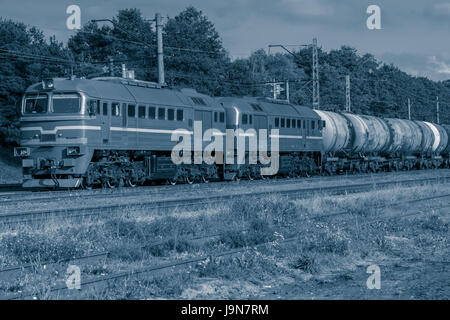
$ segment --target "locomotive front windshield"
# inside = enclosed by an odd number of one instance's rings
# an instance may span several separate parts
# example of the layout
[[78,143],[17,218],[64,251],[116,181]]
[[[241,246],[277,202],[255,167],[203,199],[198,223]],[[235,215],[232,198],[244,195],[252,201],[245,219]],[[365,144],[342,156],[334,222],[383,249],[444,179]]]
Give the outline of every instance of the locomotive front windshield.
[[77,94],[53,94],[52,99],[52,105],[53,113],[57,113],[59,114],[63,113],[66,114],[71,113],[71,114],[75,113],[79,113],[81,108],[81,99],[79,95]]
[[25,106],[24,113],[27,114],[32,114],[47,113],[48,107],[48,95],[46,94],[39,94],[37,95],[27,95],[25,99]]

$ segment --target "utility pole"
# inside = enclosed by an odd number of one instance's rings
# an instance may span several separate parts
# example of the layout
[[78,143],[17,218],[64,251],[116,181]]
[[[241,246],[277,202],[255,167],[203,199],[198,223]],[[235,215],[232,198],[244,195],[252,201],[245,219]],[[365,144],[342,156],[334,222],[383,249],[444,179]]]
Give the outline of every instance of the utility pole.
[[127,74],[126,65],[124,64],[122,64],[122,78],[127,78]]
[[112,57],[110,57],[109,60],[109,72],[111,77],[115,76],[114,75],[114,61]]
[[276,80],[274,78],[272,83],[273,85],[273,99],[276,100],[277,98],[277,88],[278,84],[274,81]]
[[160,13],[156,13],[155,18],[156,23],[157,43],[157,57],[158,77],[158,81],[159,85],[165,85],[164,66],[163,53],[163,49],[162,28],[162,21]]
[[408,98],[408,119],[411,120],[411,111],[410,98]]
[[346,112],[351,112],[351,103],[350,86],[350,75],[346,75]]
[[[302,47],[312,47],[312,64],[313,92],[313,96],[312,103],[314,109],[319,109],[320,101],[319,75],[319,63],[318,59],[317,40],[315,37],[313,40],[313,44],[303,45],[296,45]],[[290,54],[296,59],[300,58],[293,52],[287,49],[285,45],[277,44],[272,44],[268,46],[269,48],[269,54],[270,52],[270,48],[275,47],[280,47]]]
[[285,85],[286,95],[286,99],[287,103],[290,103],[290,99],[289,94],[290,96],[289,89],[289,82],[287,79]]
[[312,50],[313,66],[312,70],[313,76],[313,108],[315,109],[319,109],[320,107],[320,96],[319,75],[319,68],[318,55],[317,44],[317,40],[315,37],[313,40]]
[[440,124],[440,117],[439,102],[439,98],[440,97],[436,96],[436,116],[437,124]]

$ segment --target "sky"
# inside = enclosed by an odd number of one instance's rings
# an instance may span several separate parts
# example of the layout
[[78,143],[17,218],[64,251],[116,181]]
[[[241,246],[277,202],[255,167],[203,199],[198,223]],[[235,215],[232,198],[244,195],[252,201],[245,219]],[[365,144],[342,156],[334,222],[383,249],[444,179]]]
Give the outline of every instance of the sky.
[[[222,39],[224,46],[233,58],[246,57],[259,48],[268,49],[268,44],[282,44],[287,45],[309,44],[315,36],[323,50],[337,49],[344,45],[349,45],[357,49],[360,54],[371,53],[379,60],[386,63],[392,63],[407,73],[418,76],[425,76],[434,80],[450,80],[450,0],[444,0],[261,0],[130,0],[126,1],[112,0],[15,0],[0,0],[0,17],[14,20],[38,27],[48,36],[55,35],[58,40],[65,41],[75,32],[66,28],[67,15],[66,10],[69,5],[78,5],[81,9],[82,24],[92,19],[110,18],[117,14],[119,9],[128,8],[139,8],[146,19],[151,19],[157,11],[164,16],[173,17],[190,5],[202,11],[214,24]],[[381,29],[369,30],[366,25],[366,21],[370,15],[366,11],[369,5],[379,5],[381,12]]]

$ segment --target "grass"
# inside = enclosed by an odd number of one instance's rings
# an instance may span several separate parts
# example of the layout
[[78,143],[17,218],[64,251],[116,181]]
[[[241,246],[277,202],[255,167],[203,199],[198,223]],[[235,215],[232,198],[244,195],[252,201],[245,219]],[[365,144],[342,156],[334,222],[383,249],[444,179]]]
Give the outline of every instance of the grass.
[[22,172],[21,163],[19,159],[13,157],[13,149],[9,147],[0,147],[0,184],[21,183],[22,181]]
[[[252,295],[263,295],[265,287],[278,288],[284,283],[298,282],[319,292],[321,287],[314,287],[319,283],[346,283],[354,281],[354,269],[369,262],[400,259],[439,260],[448,259],[450,241],[448,233],[449,225],[426,205],[424,210],[430,213],[416,219],[385,221],[364,224],[365,219],[376,217],[385,211],[371,209],[371,205],[388,204],[398,201],[446,193],[450,191],[447,185],[430,184],[423,186],[381,190],[368,193],[329,197],[320,195],[300,200],[291,200],[281,197],[252,198],[247,201],[232,201],[192,213],[180,210],[172,214],[152,214],[152,218],[148,219],[149,212],[128,210],[118,215],[99,219],[86,219],[75,225],[71,220],[64,221],[56,220],[33,226],[20,226],[16,231],[6,226],[0,227],[0,265],[11,265],[35,261],[55,261],[94,252],[106,250],[111,253],[106,265],[85,266],[82,275],[95,276],[128,270],[179,259],[184,259],[237,248],[252,247],[262,243],[271,242],[268,246],[255,248],[233,256],[208,260],[175,273],[126,279],[110,284],[101,290],[91,289],[85,290],[70,298],[121,299],[140,298],[237,298]],[[40,298],[55,298],[43,285],[53,279],[64,279],[62,275],[55,276],[43,270],[38,271],[15,282],[0,285],[0,290],[7,294],[19,291],[33,292]],[[315,219],[320,214],[335,212],[349,209],[351,218],[345,217]],[[205,234],[220,236],[211,240],[194,244],[186,239]],[[282,245],[281,241],[294,235],[298,238],[290,245]],[[327,274],[339,274],[331,280],[324,280]],[[296,288],[300,297],[304,289]]]

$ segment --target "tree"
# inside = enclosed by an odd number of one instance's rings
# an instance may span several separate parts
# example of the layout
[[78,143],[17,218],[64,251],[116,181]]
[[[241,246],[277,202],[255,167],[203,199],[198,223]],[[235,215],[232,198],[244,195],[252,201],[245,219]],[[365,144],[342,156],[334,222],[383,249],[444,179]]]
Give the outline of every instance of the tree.
[[214,26],[202,12],[192,7],[189,7],[173,18],[169,18],[164,28],[165,65],[167,73],[167,79],[169,83],[178,86],[187,86],[192,87],[202,92],[213,95],[220,95],[227,91],[224,87],[225,73],[226,68],[229,63],[229,58],[227,53],[223,47],[220,37]]
[[18,118],[16,112],[16,106],[20,103],[22,94],[30,84],[40,81],[44,78],[51,77],[59,77],[69,74],[72,57],[70,52],[60,43],[53,37],[46,41],[41,31],[34,27],[27,27],[25,24],[0,18],[0,120],[1,124],[0,133],[0,138],[2,142],[14,142],[18,140],[19,133],[18,128]]
[[119,11],[116,16],[112,18],[112,24],[99,26],[99,24],[94,22],[90,22],[83,26],[84,27],[68,40],[68,47],[74,55],[75,59],[79,62],[78,75],[89,77],[109,74],[109,59],[113,59],[114,63],[114,76],[121,76],[121,64],[125,63],[128,69],[134,69],[138,79],[149,80],[154,80],[154,73],[152,68],[155,68],[156,50],[155,34],[152,29],[151,21],[145,20],[139,9],[125,9]]

